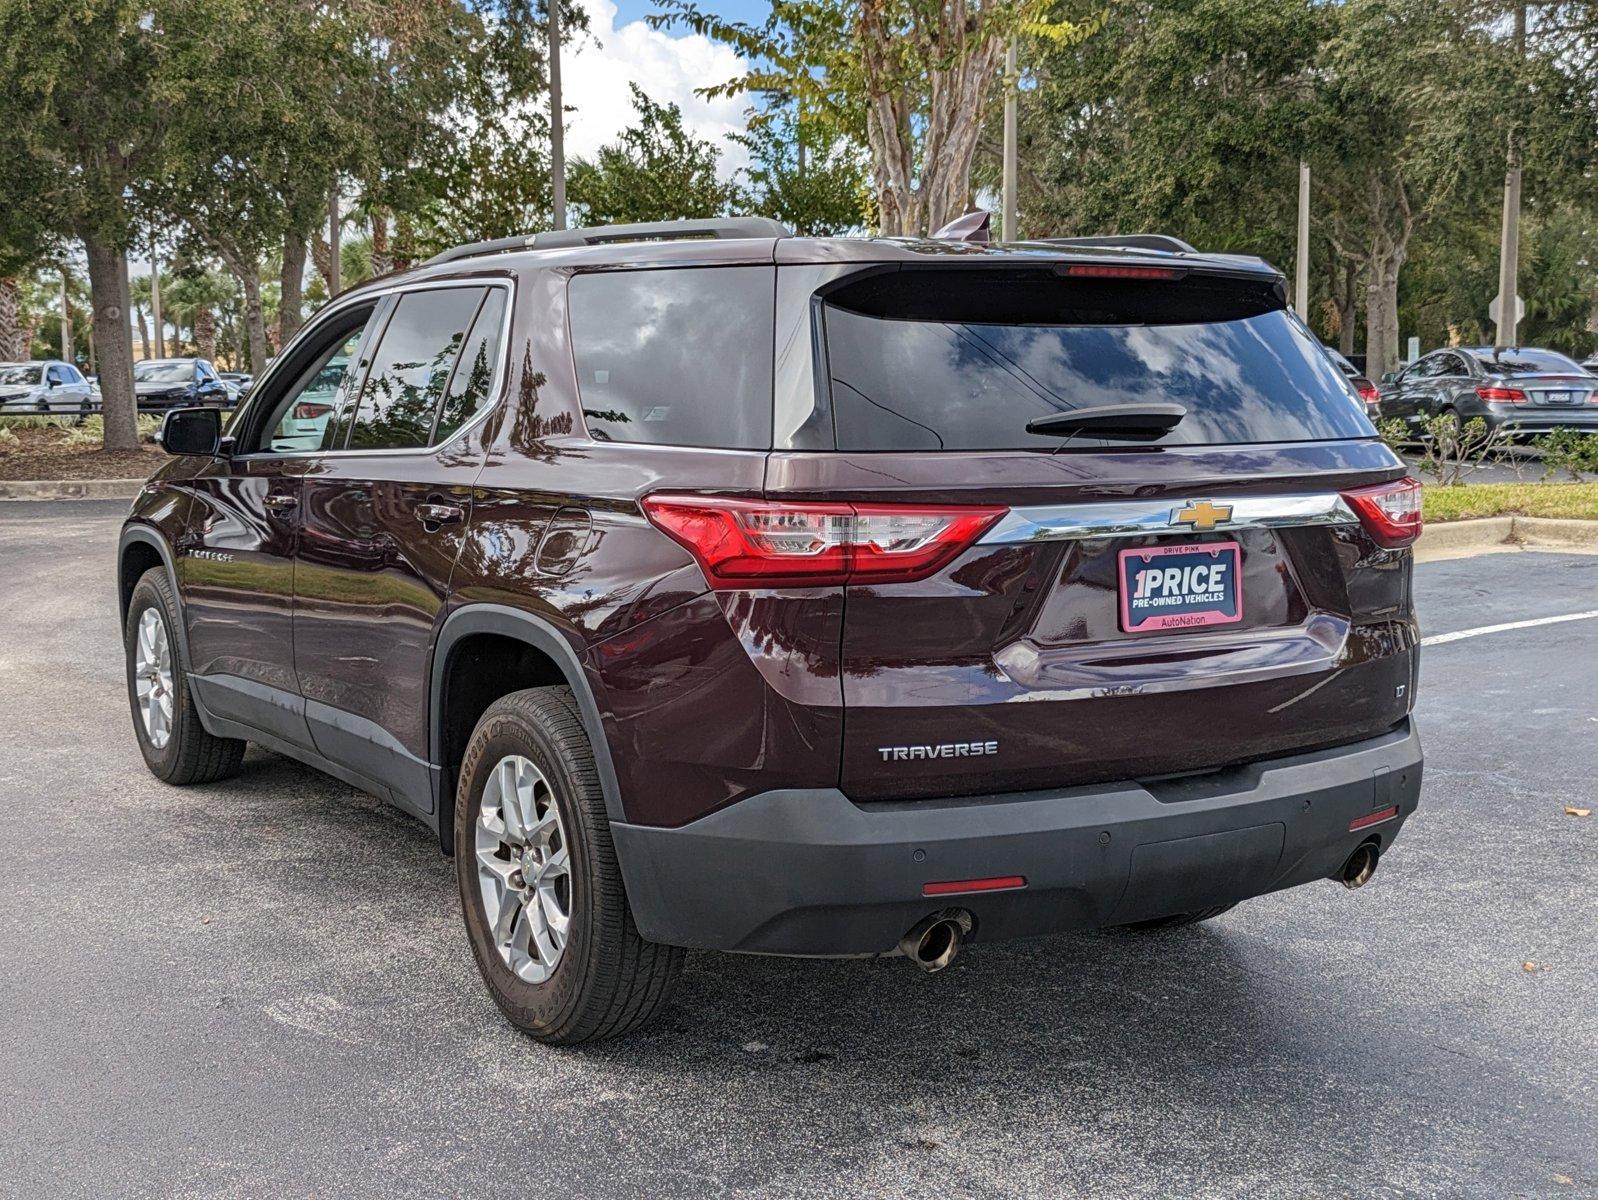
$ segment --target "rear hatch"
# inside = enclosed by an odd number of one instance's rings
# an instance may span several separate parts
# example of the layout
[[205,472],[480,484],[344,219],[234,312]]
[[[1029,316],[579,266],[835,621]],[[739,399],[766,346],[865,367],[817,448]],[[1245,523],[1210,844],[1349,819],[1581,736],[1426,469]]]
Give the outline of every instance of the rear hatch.
[[[1190,774],[1374,735],[1405,719],[1413,683],[1407,512],[1403,464],[1377,440],[1359,399],[1307,330],[1284,310],[1278,277],[1258,270],[1047,263],[1020,268],[883,266],[849,274],[815,300],[821,405],[829,409],[836,451],[774,453],[767,472],[767,501],[855,510],[864,541],[844,582],[842,788],[856,800],[953,796]],[[1028,422],[1082,409],[1148,406],[1176,403],[1186,413],[1171,431],[1143,443],[1112,433],[1029,434]],[[893,572],[893,553],[909,548],[921,568]],[[922,535],[948,539],[944,554],[913,550]]]

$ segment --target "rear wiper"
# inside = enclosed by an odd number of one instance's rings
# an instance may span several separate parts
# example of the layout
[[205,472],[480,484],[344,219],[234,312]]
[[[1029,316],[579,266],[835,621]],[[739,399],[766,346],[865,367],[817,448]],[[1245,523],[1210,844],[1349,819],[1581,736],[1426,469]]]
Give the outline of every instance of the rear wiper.
[[1095,435],[1139,441],[1152,441],[1171,431],[1186,415],[1185,406],[1170,402],[1150,402],[1140,404],[1087,407],[1051,415],[1030,421],[1025,427],[1027,432],[1038,435],[1069,437],[1080,434]]

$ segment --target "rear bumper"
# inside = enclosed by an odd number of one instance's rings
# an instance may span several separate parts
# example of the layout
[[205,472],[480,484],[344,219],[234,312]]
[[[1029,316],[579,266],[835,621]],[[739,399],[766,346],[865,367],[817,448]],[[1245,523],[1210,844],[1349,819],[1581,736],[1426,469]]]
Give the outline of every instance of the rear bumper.
[[[1417,804],[1423,764],[1418,734],[1410,722],[1380,737],[1336,749],[1271,760],[1198,777],[952,800],[855,804],[836,789],[769,792],[746,799],[680,828],[611,824],[634,917],[643,936],[656,942],[700,948],[797,955],[840,956],[885,953],[922,917],[944,908],[964,908],[976,918],[971,940],[987,941],[1098,927],[1223,904],[1330,876],[1362,841],[1377,839],[1385,852]],[[923,884],[1022,875],[1026,887],[1008,891],[923,897]],[[1392,819],[1350,833],[1350,822],[1393,805],[1399,810]]]
[[1587,433],[1598,432],[1598,406],[1587,405],[1537,409],[1516,405],[1513,411],[1495,411],[1488,416],[1488,426],[1516,440],[1529,440],[1559,429],[1570,429]]

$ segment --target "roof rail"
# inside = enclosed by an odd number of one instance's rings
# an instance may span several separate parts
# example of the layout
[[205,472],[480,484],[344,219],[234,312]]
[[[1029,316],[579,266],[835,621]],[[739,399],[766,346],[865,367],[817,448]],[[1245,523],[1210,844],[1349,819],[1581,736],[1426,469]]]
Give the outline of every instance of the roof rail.
[[1171,235],[1144,233],[1139,234],[1037,239],[1045,244],[1150,250],[1174,253],[1196,253],[1196,247]]
[[430,258],[423,265],[434,265],[471,257],[525,250],[575,247],[635,241],[688,239],[789,238],[793,234],[777,220],[761,217],[732,217],[606,225],[521,235],[458,246]]

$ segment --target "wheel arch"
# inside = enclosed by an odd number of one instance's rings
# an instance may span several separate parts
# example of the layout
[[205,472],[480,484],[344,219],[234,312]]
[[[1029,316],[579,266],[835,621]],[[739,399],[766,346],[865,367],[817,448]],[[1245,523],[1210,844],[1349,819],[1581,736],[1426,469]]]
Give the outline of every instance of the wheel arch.
[[150,569],[160,566],[165,571],[174,601],[178,606],[176,634],[181,643],[184,662],[189,662],[186,622],[182,612],[182,596],[178,583],[175,561],[166,540],[154,529],[140,525],[128,525],[122,530],[118,547],[118,573],[119,629],[125,629],[133,592],[140,578]]
[[[436,805],[440,846],[447,853],[453,853],[454,802],[458,768],[465,745],[478,717],[494,699],[529,686],[564,684],[572,689],[585,732],[593,750],[607,815],[613,821],[624,821],[617,780],[598,706],[578,652],[570,640],[555,624],[527,611],[503,605],[483,603],[457,609],[446,618],[435,641],[430,672],[428,736],[429,757],[438,767]],[[491,686],[462,689],[466,671],[481,654],[502,654],[511,653],[512,669],[494,677]]]

